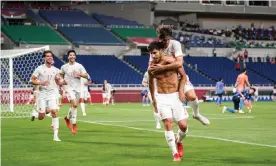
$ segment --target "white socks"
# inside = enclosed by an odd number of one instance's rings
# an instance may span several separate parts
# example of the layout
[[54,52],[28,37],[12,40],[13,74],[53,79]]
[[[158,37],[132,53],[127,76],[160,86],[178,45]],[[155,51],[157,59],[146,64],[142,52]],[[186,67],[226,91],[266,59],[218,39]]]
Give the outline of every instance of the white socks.
[[194,115],[197,116],[201,115],[199,113],[199,102],[197,98],[193,101],[188,102],[188,104],[192,107]]
[[67,114],[67,119],[71,119],[71,112],[72,108],[70,107]]
[[80,106],[83,114],[86,114],[85,109],[85,103],[80,103]]
[[114,105],[114,99],[113,98],[111,99],[112,105]]
[[159,113],[154,112],[154,117],[156,124],[156,126],[160,126],[160,117]]
[[57,138],[58,136],[59,122],[59,120],[57,116],[56,118],[52,118],[52,122],[54,133],[54,138]]
[[181,131],[183,130],[178,129],[178,132],[176,136],[177,140],[177,143],[181,143],[182,141],[186,136],[188,132],[188,126],[185,132]]
[[77,114],[77,108],[71,108],[72,118],[72,124],[76,124]]
[[173,155],[177,153],[178,153],[175,142],[175,138],[173,130],[169,131],[165,131],[165,137],[168,144],[171,150]]

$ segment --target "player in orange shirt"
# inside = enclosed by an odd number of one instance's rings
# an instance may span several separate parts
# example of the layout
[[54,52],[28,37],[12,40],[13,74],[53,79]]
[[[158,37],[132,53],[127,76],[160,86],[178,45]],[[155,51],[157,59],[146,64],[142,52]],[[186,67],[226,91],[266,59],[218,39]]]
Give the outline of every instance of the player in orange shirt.
[[[235,88],[236,86],[238,92],[241,92],[247,87],[245,86],[250,87],[250,83],[249,83],[247,74],[246,73],[246,69],[243,69],[242,73],[238,75],[235,85]],[[244,104],[244,100],[241,100],[240,102],[239,109],[239,113],[245,113],[242,111],[242,107]]]

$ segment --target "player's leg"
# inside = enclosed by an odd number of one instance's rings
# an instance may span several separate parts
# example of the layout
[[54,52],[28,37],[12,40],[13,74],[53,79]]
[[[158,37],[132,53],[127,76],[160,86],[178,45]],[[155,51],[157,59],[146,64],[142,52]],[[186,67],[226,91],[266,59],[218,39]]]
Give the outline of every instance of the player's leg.
[[72,133],[75,134],[77,133],[77,124],[76,126],[77,118],[77,107],[80,95],[78,92],[75,92],[75,98],[76,99],[72,100],[71,105],[72,106],[71,109],[72,119],[71,117],[72,121]]
[[[154,110],[154,117],[156,124],[156,129],[160,129],[161,127],[160,121],[161,121],[160,115],[159,112],[155,112]],[[152,103],[152,98],[150,93],[148,93],[148,97],[151,103]]]
[[173,130],[173,117],[171,107],[171,98],[170,100],[167,96],[167,94],[158,94],[157,101],[157,108],[160,113],[163,123],[164,123],[165,135],[166,140],[172,152],[174,159],[174,161],[181,161],[181,159],[179,155],[176,147],[175,138]]
[[186,83],[184,87],[184,92],[186,97],[188,101],[188,103],[193,110],[193,118],[200,121],[201,123],[205,125],[209,125],[210,123],[210,122],[207,118],[200,114],[199,109],[199,102],[193,87],[191,83]]
[[239,106],[240,100],[237,96],[237,98],[232,97],[234,98],[232,100],[234,104],[234,109],[227,107],[224,106],[222,112],[223,114],[226,110],[227,111],[231,113],[237,113],[239,109]]
[[245,103],[244,104],[244,99],[241,98],[240,100],[239,107],[239,113],[244,113],[244,111],[242,109]]
[[249,113],[251,113],[252,105],[251,101],[249,100],[245,100],[244,102],[247,108]]
[[75,94],[72,89],[68,88],[66,90],[67,98],[71,105],[69,108],[67,115],[67,116],[64,117],[64,119],[68,128],[71,129],[71,125],[70,120],[72,118],[72,114],[73,106],[76,101],[75,102],[76,98]]
[[58,99],[51,99],[53,100],[49,100],[48,105],[49,109],[51,112],[52,117],[53,133],[54,131],[53,141],[61,141],[58,136],[59,125],[58,110]]
[[82,99],[81,97],[79,103],[80,101],[80,105],[83,116],[86,116],[85,105],[83,96]]
[[48,101],[43,98],[39,98],[38,103],[38,120],[43,120],[45,116],[46,112],[46,108],[47,104]]
[[145,106],[145,96],[146,95],[142,94],[142,105]]
[[36,117],[37,118],[38,118],[39,112],[39,99],[37,95],[36,98],[33,94],[34,98],[33,99],[34,101],[34,103],[33,107],[34,105],[31,115],[31,121],[34,121]]
[[111,101],[112,105],[115,105],[114,100],[114,94],[112,94],[111,97]]
[[179,126],[178,132],[176,135],[176,143],[179,155],[182,157],[184,153],[184,149],[183,147],[182,140],[184,139],[188,132],[188,123],[187,118],[188,120],[189,115],[185,108],[183,106],[181,101],[180,101],[178,93],[175,93],[173,101],[174,101],[173,106],[172,104],[173,116],[174,120],[178,123],[178,128]]

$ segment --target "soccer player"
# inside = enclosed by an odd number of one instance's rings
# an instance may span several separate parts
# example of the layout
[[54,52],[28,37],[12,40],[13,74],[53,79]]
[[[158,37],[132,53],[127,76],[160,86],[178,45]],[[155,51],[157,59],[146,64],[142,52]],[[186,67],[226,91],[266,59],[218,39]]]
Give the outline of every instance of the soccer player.
[[112,105],[116,105],[114,103],[114,96],[116,91],[115,88],[114,90],[112,86],[111,93],[111,101]]
[[111,84],[108,83],[107,80],[104,80],[103,89],[103,103],[106,107],[108,105],[111,97],[111,92],[112,88]]
[[141,92],[142,100],[142,105],[145,106],[149,106],[148,101],[148,90],[147,89],[143,89]]
[[[159,64],[152,65],[150,70],[153,74],[156,73],[174,69],[176,70],[182,67],[183,65],[183,54],[180,42],[177,41],[172,39],[172,29],[167,26],[163,26],[159,28],[157,32],[160,40],[163,44],[163,48],[165,53],[165,56],[172,56],[174,60],[170,62],[173,62],[165,65]],[[184,88],[184,92],[190,106],[192,107],[193,111],[193,118],[200,121],[203,125],[209,125],[210,121],[205,117],[200,114],[199,109],[199,102],[195,92],[192,83],[188,80],[190,79],[187,75],[185,79],[186,79]],[[151,65],[152,58],[151,56],[149,64]]]
[[54,136],[53,140],[56,141],[61,141],[58,136],[59,123],[58,116],[58,98],[57,94],[58,86],[57,82],[61,84],[62,84],[63,81],[59,74],[59,69],[58,69],[52,65],[53,57],[53,53],[50,51],[44,51],[43,56],[45,60],[44,64],[37,67],[32,75],[31,80],[32,84],[37,85],[39,85],[39,96],[38,100],[39,114],[38,119],[41,120],[45,117],[46,108],[48,107],[50,109],[52,117],[53,126],[54,132]]
[[239,111],[239,107],[240,99],[242,99],[246,101],[250,99],[253,94],[254,96],[255,90],[256,92],[255,88],[249,88],[251,89],[246,89],[242,91],[243,92],[238,91],[234,94],[232,100],[234,104],[234,109],[230,108],[228,108],[224,106],[222,112],[223,114],[226,111],[228,111],[232,113],[238,113]]
[[[183,67],[182,67],[177,70],[173,69],[157,73],[153,73],[149,72],[149,88],[152,95],[152,98],[155,111],[159,111],[161,117],[164,124],[165,132],[165,136],[168,144],[172,152],[173,156],[173,161],[181,161],[181,157],[183,156],[183,150],[182,139],[187,135],[188,129],[188,124],[187,120],[189,115],[188,114],[181,103],[185,100],[184,88],[186,77]],[[162,51],[162,43],[155,41],[149,45],[148,49],[151,54],[152,58],[152,65],[162,63],[164,55]],[[176,138],[175,138],[173,130],[173,119],[177,122],[179,129]],[[159,95],[155,96],[155,90],[154,79],[156,79],[157,89]],[[178,77],[178,73],[180,76],[180,83]],[[177,147],[175,146],[177,142]]]
[[[245,86],[250,87],[250,84],[248,80],[248,76],[246,74],[246,69],[243,69],[242,73],[238,75],[235,85],[235,88],[236,86],[238,92],[241,92],[247,87]],[[240,101],[239,108],[239,113],[244,113],[242,109],[242,108],[244,104],[244,102],[243,97]]]
[[77,107],[79,100],[80,96],[81,78],[88,78],[88,75],[85,69],[81,64],[76,62],[76,52],[73,50],[69,50],[67,54],[69,62],[61,67],[61,74],[64,75],[64,79],[67,85],[64,86],[70,100],[71,106],[69,109],[67,116],[66,115],[64,119],[68,128],[71,129],[71,127],[70,118],[72,121],[72,133],[75,134],[77,133],[77,124],[76,126],[77,118]]
[[[151,103],[152,103],[152,98],[151,94],[149,90],[149,84],[148,86],[149,81],[148,72],[145,72],[144,75],[142,82],[142,84],[145,88],[146,86],[148,90],[148,97]],[[159,114],[160,113],[156,112],[155,111],[159,111],[154,109],[154,118],[156,123],[156,129],[160,129],[161,128],[161,124],[160,123],[161,119]],[[157,95],[157,88],[155,88],[155,95]],[[156,82],[155,85],[156,87]]]
[[91,80],[89,74],[87,79],[85,78],[81,78],[81,87],[82,85],[81,89],[80,104],[83,116],[86,116],[85,105],[85,103],[88,103],[88,98],[90,101],[90,95],[88,85],[91,85]]
[[216,103],[218,106],[221,106],[222,102],[222,96],[224,92],[224,85],[223,80],[221,77],[218,82],[216,84],[216,93],[218,96]]

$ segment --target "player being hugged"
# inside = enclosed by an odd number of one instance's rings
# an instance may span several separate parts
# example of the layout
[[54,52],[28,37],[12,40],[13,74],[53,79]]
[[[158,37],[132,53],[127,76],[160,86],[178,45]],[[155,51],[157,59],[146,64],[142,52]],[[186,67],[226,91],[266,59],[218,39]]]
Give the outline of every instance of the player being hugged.
[[76,62],[76,52],[73,50],[69,50],[67,54],[69,62],[61,67],[61,73],[64,77],[66,84],[64,87],[67,93],[70,100],[71,106],[69,109],[67,116],[66,115],[64,119],[68,128],[71,129],[71,127],[70,118],[72,121],[72,133],[75,134],[77,133],[77,127],[76,123],[77,119],[77,106],[80,98],[81,86],[81,78],[88,78],[88,75],[85,69],[81,64]]
[[40,120],[44,119],[46,110],[47,108],[51,111],[54,135],[53,141],[61,141],[58,136],[59,123],[58,116],[58,96],[56,92],[58,91],[58,84],[60,85],[64,83],[64,80],[60,77],[59,73],[59,69],[53,66],[53,53],[50,51],[44,51],[43,56],[45,60],[44,64],[37,67],[32,75],[31,80],[32,84],[37,85],[39,85],[38,106],[39,110],[39,114],[38,119]]
[[[149,88],[152,95],[152,99],[155,111],[160,113],[161,118],[164,124],[165,133],[165,137],[168,144],[172,152],[173,156],[173,161],[181,161],[181,157],[183,156],[183,149],[182,140],[186,135],[188,131],[188,124],[187,120],[189,116],[183,106],[182,102],[185,99],[184,88],[186,77],[183,67],[177,69],[170,69],[162,72],[156,73],[151,73],[149,70]],[[162,51],[162,43],[155,41],[149,45],[148,49],[151,54],[152,58],[152,65],[160,64],[164,62],[164,54]],[[173,130],[173,121],[177,122],[179,129],[175,139],[175,137]],[[155,90],[154,79],[156,79],[156,84],[158,94],[159,95],[155,96]],[[177,147],[175,146],[177,142]]]

